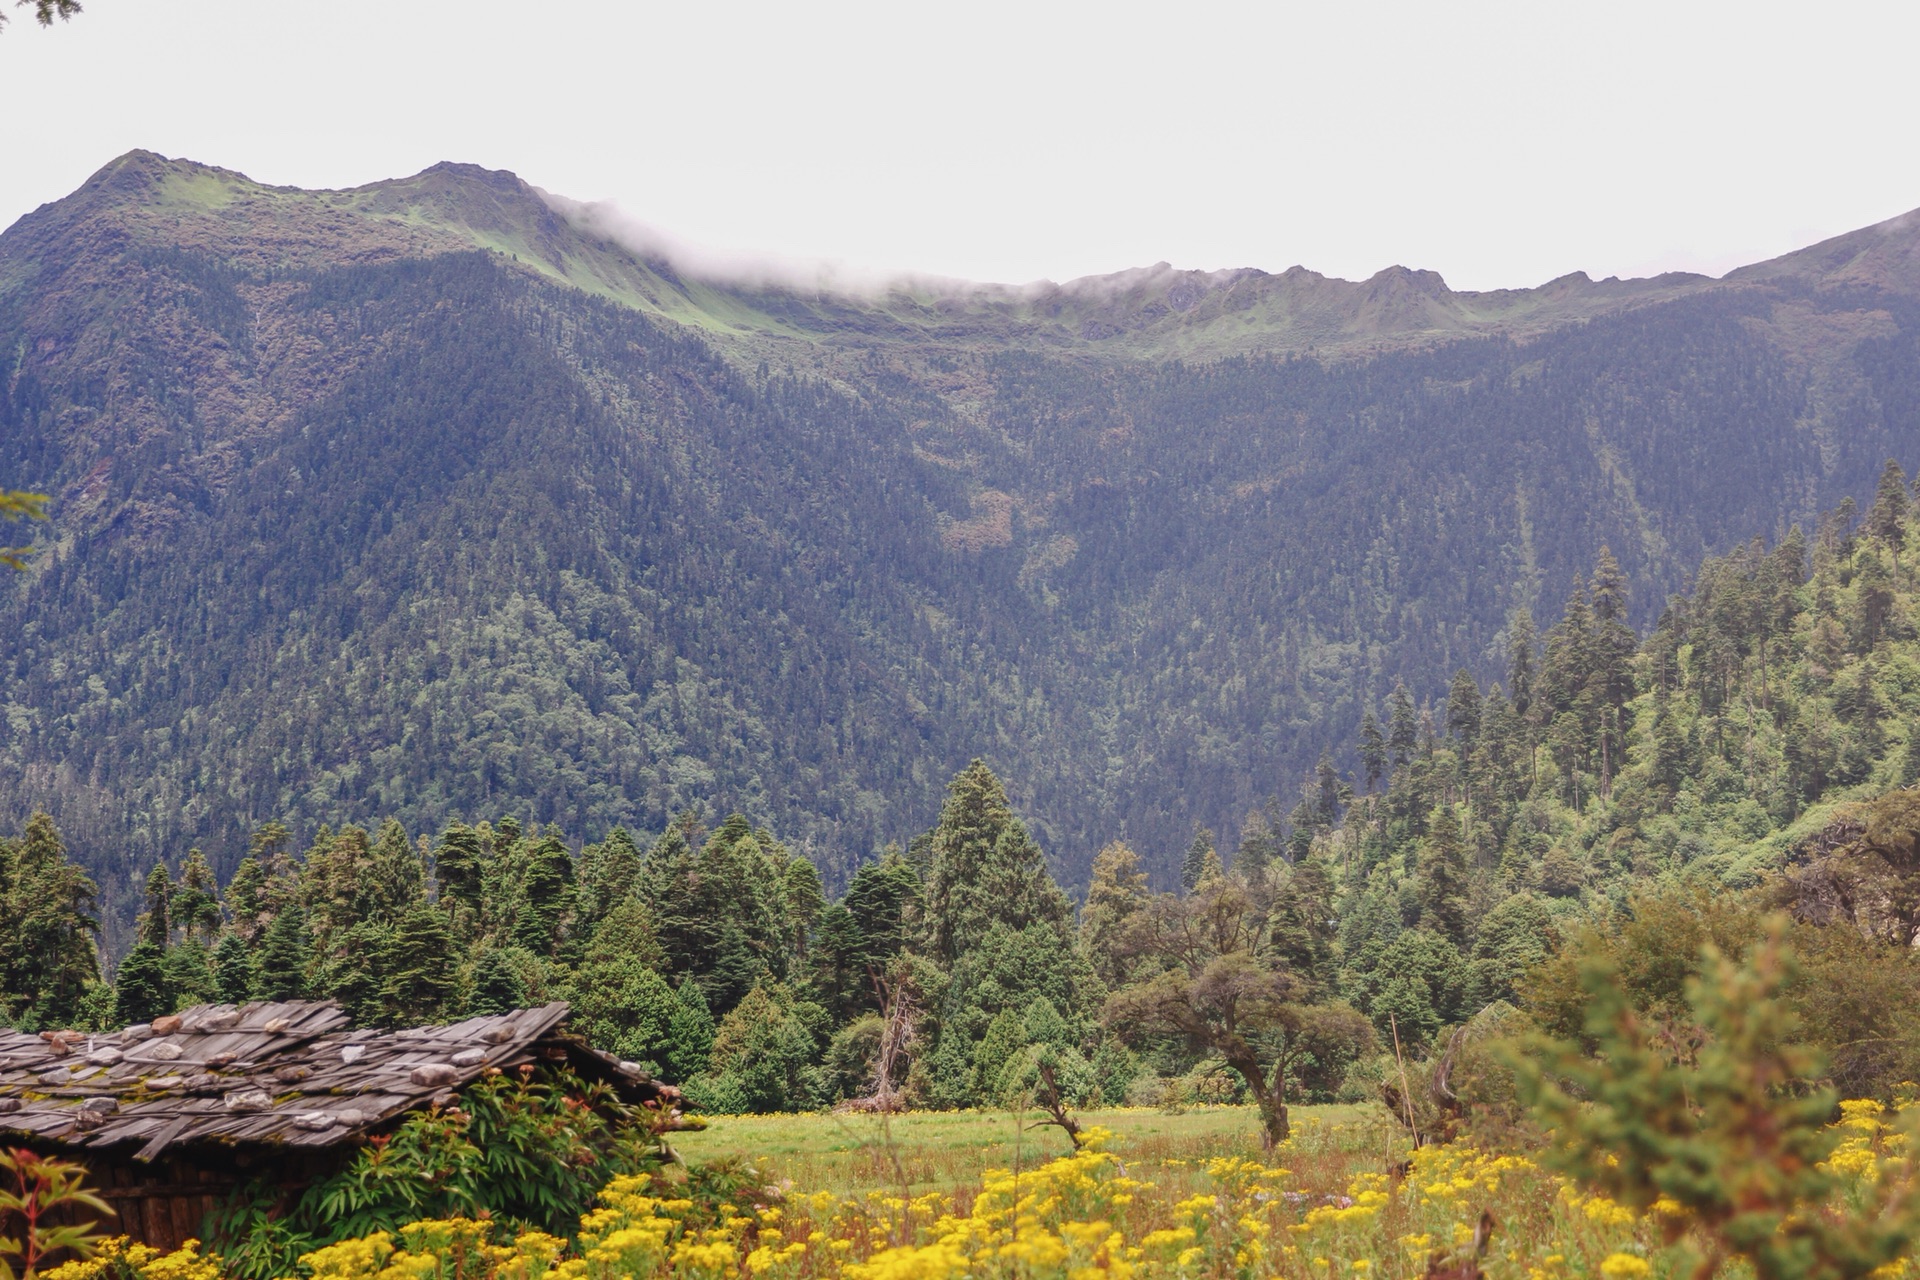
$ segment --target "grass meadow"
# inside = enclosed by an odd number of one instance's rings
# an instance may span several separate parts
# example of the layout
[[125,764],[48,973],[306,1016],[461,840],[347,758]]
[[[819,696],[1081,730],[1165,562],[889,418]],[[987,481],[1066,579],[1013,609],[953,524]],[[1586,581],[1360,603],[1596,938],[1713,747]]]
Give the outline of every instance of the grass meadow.
[[[673,1146],[695,1164],[730,1156],[749,1160],[778,1182],[808,1192],[828,1191],[843,1196],[873,1192],[958,1193],[978,1184],[987,1169],[1031,1168],[1071,1152],[1070,1142],[1058,1128],[1036,1126],[1037,1112],[910,1112],[886,1118],[855,1114],[750,1115],[709,1117],[706,1131],[677,1135]],[[1260,1159],[1259,1122],[1252,1106],[1198,1106],[1175,1113],[1146,1108],[1093,1110],[1075,1115],[1083,1125],[1104,1127],[1115,1135],[1109,1147],[1123,1160],[1196,1162],[1221,1157]],[[1295,1145],[1323,1149],[1342,1167],[1371,1158],[1375,1166],[1385,1168],[1390,1145],[1407,1145],[1382,1108],[1367,1106],[1294,1107]]]

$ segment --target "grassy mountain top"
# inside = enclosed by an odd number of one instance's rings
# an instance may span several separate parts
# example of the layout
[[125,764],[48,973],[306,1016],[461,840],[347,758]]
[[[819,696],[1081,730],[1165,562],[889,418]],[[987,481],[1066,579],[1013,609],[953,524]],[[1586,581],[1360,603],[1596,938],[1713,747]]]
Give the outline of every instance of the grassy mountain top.
[[699,278],[661,257],[634,251],[606,232],[599,210],[546,196],[511,173],[443,162],[411,177],[331,192],[268,186],[229,170],[135,150],[106,165],[75,193],[20,220],[0,255],[0,289],[36,278],[23,264],[78,239],[102,238],[210,252],[236,265],[267,271],[374,262],[476,248],[499,254],[540,275],[720,339],[771,347],[806,344],[1004,348],[1149,359],[1295,354],[1354,357],[1474,336],[1528,336],[1632,308],[1713,291],[1782,285],[1859,286],[1920,295],[1920,220],[1908,215],[1715,280],[1679,272],[1648,279],[1594,281],[1578,271],[1532,289],[1452,291],[1436,273],[1393,266],[1355,283],[1296,266],[1278,275],[1258,270],[1185,271],[1164,263],[1105,276],[1019,286],[903,280],[874,292],[837,292]]
[[1164,266],[1036,289],[917,285],[862,298],[697,280],[614,244],[511,175],[452,165],[344,192],[270,188],[229,172],[135,152],[0,235],[0,482],[53,493],[53,519],[32,529],[42,553],[0,587],[0,815],[48,807],[122,903],[155,859],[200,844],[224,871],[258,823],[400,819],[433,830],[451,813],[516,815],[595,837],[617,822],[655,830],[685,806],[744,812],[814,853],[833,882],[882,844],[924,830],[942,779],[976,755],[993,760],[1066,880],[1083,880],[1095,848],[1125,834],[1164,880],[1199,822],[1229,830],[1339,747],[1398,681],[1430,697],[1460,665],[1489,680],[1503,668],[1515,610],[1545,610],[1612,545],[1643,627],[1704,558],[1868,492],[1885,459],[1920,457],[1920,304],[1902,223],[1776,264],[1767,280],[1559,281],[1530,292],[1456,294],[1434,275],[1394,269],[1359,285],[1293,272],[1184,273]]

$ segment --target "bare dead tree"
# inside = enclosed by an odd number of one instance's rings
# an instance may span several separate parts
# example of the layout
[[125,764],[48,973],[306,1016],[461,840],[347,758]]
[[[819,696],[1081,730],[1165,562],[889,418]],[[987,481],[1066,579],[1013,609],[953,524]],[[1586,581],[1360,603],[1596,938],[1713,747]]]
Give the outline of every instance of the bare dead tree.
[[880,998],[882,1023],[880,1042],[875,1055],[870,1093],[846,1103],[848,1109],[886,1114],[905,1111],[906,1105],[901,1083],[917,1037],[918,1011],[909,977],[903,970],[897,970],[889,974],[874,972],[871,976]]

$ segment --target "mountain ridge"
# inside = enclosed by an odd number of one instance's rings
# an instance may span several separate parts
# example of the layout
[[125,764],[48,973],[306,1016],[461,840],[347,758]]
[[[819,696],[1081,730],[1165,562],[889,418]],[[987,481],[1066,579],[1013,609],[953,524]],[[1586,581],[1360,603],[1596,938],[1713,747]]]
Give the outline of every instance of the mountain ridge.
[[[1920,296],[1920,211],[1907,213],[1720,277],[1671,271],[1651,278],[1594,280],[1578,270],[1531,288],[1455,292],[1434,272],[1392,264],[1360,282],[1330,277],[1297,265],[1277,274],[1249,267],[1207,271],[1175,269],[1164,262],[1105,275],[1013,285],[901,277],[875,290],[808,289],[703,276],[623,244],[601,207],[549,195],[507,171],[444,160],[414,175],[329,192],[260,184],[235,171],[135,150],[104,166],[72,196],[25,215],[21,226],[70,204],[111,196],[117,209],[144,191],[175,216],[168,230],[177,235],[194,205],[212,217],[190,219],[217,248],[251,248],[255,266],[309,266],[317,255],[335,263],[469,247],[498,253],[546,277],[722,338],[867,343],[1006,344],[1048,351],[1077,348],[1122,358],[1210,358],[1248,354],[1358,356],[1472,336],[1532,336],[1569,323],[1702,292],[1792,280],[1820,287],[1855,284]],[[267,206],[262,217],[244,219],[248,235],[226,241],[202,224],[236,221],[251,206]],[[286,234],[266,240],[286,258],[262,261],[260,229],[290,221]]]
[[1139,270],[1107,284],[986,302],[907,296],[873,303],[713,286],[588,235],[512,175],[448,165],[349,192],[311,193],[136,153],[0,234],[0,477],[56,496],[33,568],[0,584],[0,814],[48,806],[119,904],[133,901],[147,867],[197,844],[230,869],[253,823],[403,820],[416,832],[458,815],[511,811],[594,840],[615,822],[658,831],[680,808],[741,809],[815,855],[832,884],[878,847],[925,829],[946,779],[975,755],[991,759],[1067,882],[1082,881],[1094,848],[1124,833],[1164,878],[1199,822],[1229,832],[1345,745],[1397,683],[1434,698],[1457,667],[1493,679],[1517,609],[1545,618],[1610,544],[1643,623],[1710,553],[1869,493],[1884,459],[1920,457],[1920,312],[1905,221],[1862,230],[1732,283],[1672,278],[1628,290],[1566,276],[1515,299],[1451,294],[1438,276],[1394,269],[1359,284],[1312,277]]

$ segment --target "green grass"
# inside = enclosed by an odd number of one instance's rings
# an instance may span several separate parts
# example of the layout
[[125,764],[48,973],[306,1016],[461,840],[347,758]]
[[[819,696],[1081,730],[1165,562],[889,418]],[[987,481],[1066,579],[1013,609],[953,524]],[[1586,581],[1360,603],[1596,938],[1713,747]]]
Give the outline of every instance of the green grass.
[[[707,1131],[679,1135],[674,1146],[695,1164],[730,1155],[753,1160],[774,1177],[806,1192],[831,1191],[841,1195],[885,1188],[899,1191],[903,1179],[912,1193],[952,1192],[977,1184],[984,1169],[1024,1165],[1038,1164],[1070,1150],[1066,1137],[1055,1127],[1032,1128],[1016,1136],[1016,1117],[1007,1112],[913,1112],[886,1120],[861,1115],[811,1114],[712,1117]],[[1124,1160],[1200,1159],[1222,1155],[1257,1156],[1260,1150],[1257,1119],[1253,1107],[1197,1107],[1176,1114],[1145,1108],[1088,1111],[1077,1116],[1084,1126],[1101,1125],[1117,1134],[1111,1149]],[[1318,1106],[1293,1108],[1297,1142],[1316,1141],[1344,1147],[1385,1147],[1391,1123],[1376,1106]]]

